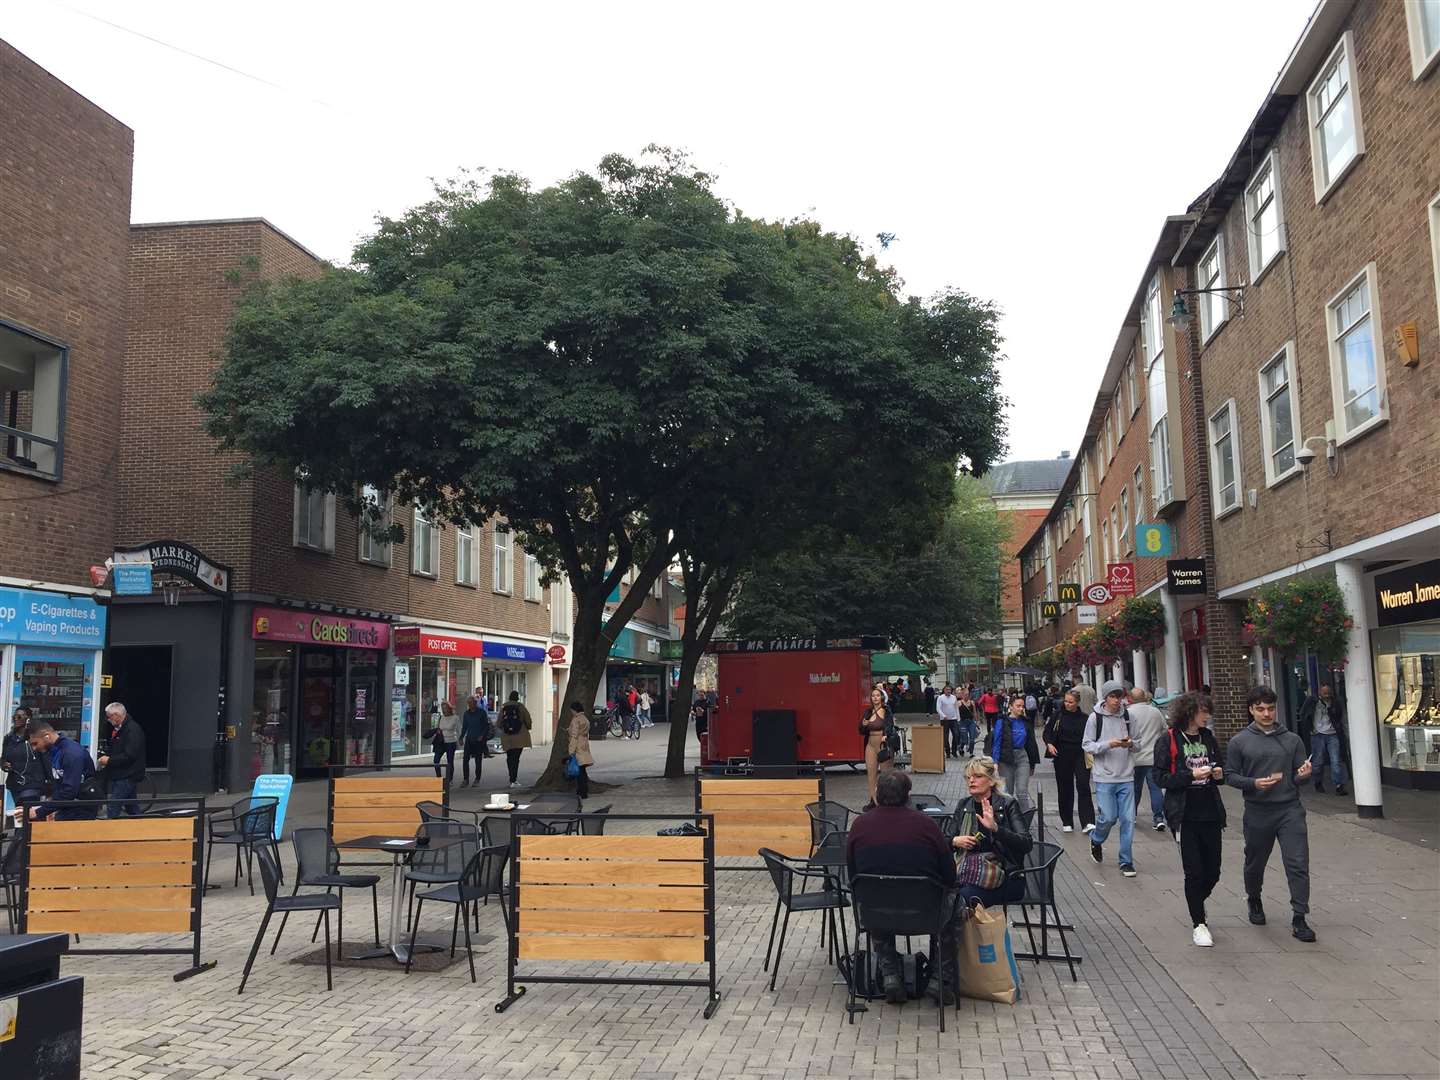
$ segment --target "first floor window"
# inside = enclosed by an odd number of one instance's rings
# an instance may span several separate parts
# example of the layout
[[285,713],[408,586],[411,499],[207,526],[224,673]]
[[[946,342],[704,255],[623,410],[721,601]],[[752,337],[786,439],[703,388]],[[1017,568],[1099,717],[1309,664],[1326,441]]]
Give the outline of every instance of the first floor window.
[[1128,541],[1129,531],[1129,496],[1127,488],[1122,487],[1120,494],[1119,509],[1119,529],[1118,536],[1121,542],[1119,546],[1123,554],[1130,550],[1130,545]]
[[550,585],[551,636],[568,638],[571,628],[569,615],[570,601],[570,594],[567,580],[563,578]]
[[477,583],[478,571],[478,548],[474,526],[456,528],[456,583],[473,586]]
[[1133,476],[1134,498],[1134,524],[1137,530],[1143,524],[1145,511],[1145,494],[1144,471],[1145,467],[1143,464],[1135,468]]
[[1411,44],[1413,73],[1415,80],[1423,77],[1440,58],[1440,0],[1406,0],[1408,26]]
[[389,499],[374,485],[364,485],[361,490],[362,511],[358,522],[359,542],[358,557],[361,561],[389,566],[391,559],[391,543],[384,533],[391,525],[391,508]]
[[1172,500],[1172,481],[1168,427],[1168,417],[1163,417],[1153,428],[1150,439],[1152,482],[1155,512],[1157,513]]
[[414,509],[412,524],[412,573],[435,577],[438,558],[438,532],[433,518],[424,507],[417,505]]
[[1327,323],[1330,335],[1330,354],[1337,423],[1341,440],[1384,419],[1383,386],[1383,362],[1376,349],[1374,309],[1374,264],[1369,264],[1327,307]]
[[1267,484],[1273,484],[1286,477],[1298,468],[1295,457],[1296,404],[1293,392],[1293,343],[1287,343],[1260,372],[1260,404],[1263,450]]
[[539,602],[542,598],[542,591],[540,581],[540,570],[538,561],[534,556],[527,553],[524,560],[525,576],[525,587],[524,598],[528,601]]
[[6,466],[57,480],[61,477],[65,385],[68,360],[68,348],[26,332],[12,325],[0,322],[0,466]]
[[310,488],[302,481],[296,484],[294,491],[293,543],[297,546],[305,547],[324,552],[332,552],[334,547],[334,494]]
[[1220,516],[1240,506],[1240,478],[1236,445],[1235,403],[1231,400],[1209,418],[1210,454],[1213,489],[1215,493],[1214,515]]
[[493,555],[494,561],[492,587],[495,592],[508,593],[512,590],[511,535],[508,525],[497,522],[494,527]]

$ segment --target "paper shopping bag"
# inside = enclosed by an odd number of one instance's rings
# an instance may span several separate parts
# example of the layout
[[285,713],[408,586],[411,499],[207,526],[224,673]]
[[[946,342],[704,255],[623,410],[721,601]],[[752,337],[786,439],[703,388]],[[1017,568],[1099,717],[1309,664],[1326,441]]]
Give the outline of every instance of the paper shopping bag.
[[973,999],[1011,1004],[1018,1000],[1019,976],[1010,942],[1007,923],[1000,911],[992,912],[978,904],[963,924],[960,939],[959,990],[962,995]]

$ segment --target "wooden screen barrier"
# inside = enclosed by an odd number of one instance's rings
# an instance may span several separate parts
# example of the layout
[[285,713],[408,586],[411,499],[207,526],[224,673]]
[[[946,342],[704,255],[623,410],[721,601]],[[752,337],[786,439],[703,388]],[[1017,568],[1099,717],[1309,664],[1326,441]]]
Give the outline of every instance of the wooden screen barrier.
[[[805,806],[825,798],[823,774],[795,779],[755,779],[708,775],[697,770],[695,778],[695,813],[713,816],[716,856],[756,856],[762,846],[794,857],[808,857],[811,852],[811,821]],[[764,866],[726,867],[725,870],[756,870]]]
[[199,960],[201,943],[204,800],[147,802],[148,815],[110,820],[27,820],[22,878],[21,933],[57,932],[69,934],[190,934],[193,942],[185,948],[72,948],[70,954],[191,955],[192,966],[173,977],[178,981],[216,966]]
[[[707,835],[534,835],[524,832],[523,819],[540,820],[517,813],[509,874],[510,905],[507,996],[494,1007],[501,1013],[526,992],[518,983],[601,983],[709,987],[705,1018],[712,1016],[721,1000],[716,981],[714,906],[714,844],[708,814],[703,820]],[[663,962],[708,965],[708,978],[613,977],[519,973],[516,966],[525,961]],[[629,821],[675,825],[690,818],[606,814],[606,827]]]
[[448,805],[448,797],[441,777],[407,774],[381,774],[370,773],[357,776],[332,778],[330,784],[327,825],[336,846],[344,847],[346,841],[372,835],[413,837],[420,823],[416,803],[429,800]]

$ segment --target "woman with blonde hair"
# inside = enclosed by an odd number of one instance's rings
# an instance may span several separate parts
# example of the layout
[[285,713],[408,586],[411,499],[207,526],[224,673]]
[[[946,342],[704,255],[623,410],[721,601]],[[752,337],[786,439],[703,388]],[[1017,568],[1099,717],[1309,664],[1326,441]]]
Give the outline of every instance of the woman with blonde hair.
[[864,809],[870,809],[875,805],[877,780],[880,772],[893,768],[893,754],[887,742],[887,733],[892,721],[891,712],[884,692],[878,685],[871,690],[869,706],[860,720],[859,732],[862,739],[868,786],[869,800]]
[[1018,800],[1003,792],[998,766],[991,758],[975,757],[967,763],[964,770],[968,793],[952,817],[950,844],[956,853],[958,893],[970,904],[981,903],[988,907],[1018,902],[1024,892],[1024,884],[1019,872],[1033,843],[1025,823]]

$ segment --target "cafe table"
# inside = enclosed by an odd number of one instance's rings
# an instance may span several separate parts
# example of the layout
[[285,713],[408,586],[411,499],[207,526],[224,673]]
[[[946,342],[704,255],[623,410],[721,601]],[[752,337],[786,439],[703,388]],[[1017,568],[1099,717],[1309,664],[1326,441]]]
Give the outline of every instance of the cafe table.
[[[410,942],[403,940],[401,900],[405,893],[403,859],[415,853],[421,845],[414,836],[369,835],[337,843],[337,848],[385,853],[393,857],[392,893],[388,940],[388,945],[354,954],[347,959],[372,959],[390,955],[397,963],[406,964],[411,956]],[[440,849],[464,842],[464,837],[430,837],[424,846],[428,849]],[[441,951],[448,946],[430,942],[416,940],[414,953]]]

